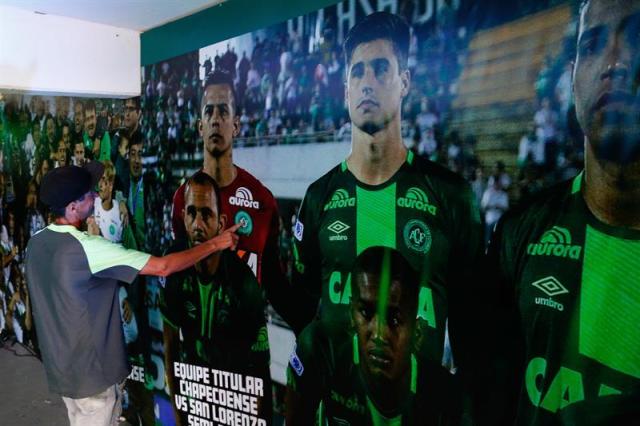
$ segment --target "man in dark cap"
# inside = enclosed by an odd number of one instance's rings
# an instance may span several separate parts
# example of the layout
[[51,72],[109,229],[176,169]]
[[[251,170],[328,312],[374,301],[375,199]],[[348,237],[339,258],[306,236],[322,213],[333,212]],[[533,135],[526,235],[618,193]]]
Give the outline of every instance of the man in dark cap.
[[237,245],[236,225],[218,236],[184,251],[161,257],[126,249],[99,236],[92,236],[80,231],[81,225],[93,212],[95,193],[93,189],[103,173],[104,167],[99,162],[91,162],[85,167],[67,166],[54,169],[43,178],[41,189],[41,200],[49,206],[54,217],[54,222],[31,238],[27,247],[26,272],[42,357],[50,390],[61,395],[67,407],[71,425],[116,425],[120,412],[120,389],[118,385],[129,375],[118,301],[118,281],[131,283],[138,274],[165,276],[189,267],[213,253]]

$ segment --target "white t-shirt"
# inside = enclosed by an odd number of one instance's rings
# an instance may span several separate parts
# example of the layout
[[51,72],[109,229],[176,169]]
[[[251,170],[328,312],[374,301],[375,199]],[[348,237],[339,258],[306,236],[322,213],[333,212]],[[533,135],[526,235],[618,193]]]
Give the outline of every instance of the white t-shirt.
[[493,224],[498,221],[503,213],[507,210],[509,205],[508,194],[502,190],[497,190],[490,186],[484,192],[481,202],[481,206],[485,211],[485,222],[488,224]]
[[518,161],[520,164],[524,164],[530,154],[531,158],[534,164],[539,165],[544,163],[545,151],[545,146],[542,138],[532,138],[528,135],[526,135],[521,138],[519,146],[518,157]]
[[94,217],[96,222],[100,229],[102,236],[110,241],[118,243],[121,242],[122,238],[123,225],[120,216],[120,210],[118,202],[114,200],[112,202],[113,204],[111,209],[107,211],[102,206],[102,200],[97,196],[94,201]]
[[556,135],[556,125],[558,120],[558,116],[556,112],[550,109],[540,109],[535,113],[534,117],[534,121],[536,125],[542,129],[542,133],[544,141],[554,138]]

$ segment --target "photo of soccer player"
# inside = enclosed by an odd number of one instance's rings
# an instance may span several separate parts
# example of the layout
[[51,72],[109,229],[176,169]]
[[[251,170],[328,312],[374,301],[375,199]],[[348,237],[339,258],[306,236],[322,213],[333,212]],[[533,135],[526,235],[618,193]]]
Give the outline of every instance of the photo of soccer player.
[[288,369],[287,412],[287,425],[312,425],[321,402],[321,424],[336,425],[377,425],[382,424],[423,425],[458,425],[461,411],[458,378],[435,362],[420,359],[416,352],[418,294],[420,290],[420,275],[397,250],[381,247],[369,247],[357,257],[352,272],[352,294],[349,306],[352,337],[345,338],[329,329],[321,321],[315,321],[305,328],[298,338],[295,352],[292,356]]
[[[269,344],[267,335],[265,313],[266,302],[255,277],[247,265],[233,251],[224,251],[205,259],[183,273],[169,276],[161,298],[161,309],[164,321],[165,366],[172,401],[179,390],[174,372],[174,362],[181,362],[256,377],[263,380],[264,394],[259,403],[259,417],[271,423],[271,381],[269,371]],[[227,222],[226,215],[220,214],[221,200],[217,183],[206,173],[198,172],[185,183],[184,225],[188,246],[195,246],[222,232]],[[177,424],[186,424],[187,413],[179,412],[174,406]]]
[[349,269],[357,255],[370,246],[388,246],[400,251],[421,275],[417,326],[423,337],[418,359],[443,363],[453,371],[464,363],[469,311],[466,307],[475,266],[481,247],[481,231],[478,212],[470,187],[461,177],[430,161],[417,156],[404,145],[400,127],[402,102],[410,89],[411,75],[407,67],[410,27],[402,17],[386,12],[377,12],[367,16],[352,28],[345,39],[346,84],[345,95],[352,124],[351,153],[346,159],[312,184],[306,192],[294,230],[295,265],[292,278],[298,316],[292,325],[297,334],[317,316],[330,327],[344,331],[349,321],[349,304],[353,282]]
[[[582,4],[572,82],[577,118],[584,134],[585,168],[578,176],[545,191],[507,214],[499,223],[489,250],[490,273],[485,282],[499,285],[494,300],[503,301],[494,325],[503,332],[496,336],[495,370],[503,374],[505,382],[495,393],[507,399],[506,408],[499,407],[492,414],[507,414],[503,419],[489,418],[486,424],[551,425],[636,425],[640,414],[640,294],[640,125],[640,104],[638,100],[640,1],[587,0]],[[499,383],[495,374],[492,383]]]
[[[258,280],[264,287],[267,297],[278,313],[287,321],[291,317],[288,313],[291,308],[285,286],[286,280],[280,264],[278,247],[279,219],[276,201],[269,189],[247,171],[233,163],[233,141],[239,132],[239,120],[235,90],[231,75],[223,70],[211,72],[206,78],[201,104],[199,131],[203,141],[203,166],[201,170],[216,181],[220,189],[221,214],[225,214],[230,224],[243,224],[237,233],[240,237],[237,253],[249,266]],[[184,239],[185,227],[183,220],[185,184],[176,189],[173,199],[172,212],[172,229],[176,240]]]

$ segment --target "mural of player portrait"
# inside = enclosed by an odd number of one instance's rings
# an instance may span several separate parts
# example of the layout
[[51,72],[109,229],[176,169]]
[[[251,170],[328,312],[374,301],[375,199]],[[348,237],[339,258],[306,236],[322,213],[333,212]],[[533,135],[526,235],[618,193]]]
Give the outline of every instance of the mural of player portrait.
[[321,401],[323,421],[331,425],[376,425],[380,424],[431,425],[457,424],[460,413],[460,395],[456,379],[444,368],[432,362],[419,360],[416,356],[416,349],[422,336],[416,326],[420,276],[399,251],[375,245],[365,250],[356,259],[352,270],[353,288],[350,306],[352,337],[346,339],[321,322],[316,321],[307,326],[300,335],[287,372],[288,384],[286,405],[288,425],[311,425]]
[[[185,387],[176,371],[180,363],[232,373],[237,380],[262,383],[256,395],[256,409],[243,412],[271,424],[271,384],[269,370],[269,348],[264,311],[266,306],[265,299],[252,271],[236,254],[228,250],[208,257],[187,270],[169,277],[161,299],[161,309],[164,320],[165,367],[178,424],[188,424],[190,416],[196,414],[212,420],[217,414],[200,412],[181,408],[180,397],[195,397]],[[189,246],[197,245],[221,233],[226,228],[227,216],[219,214],[220,204],[218,184],[205,172],[198,172],[186,181],[185,190],[184,225]],[[214,410],[223,407],[214,402]]]

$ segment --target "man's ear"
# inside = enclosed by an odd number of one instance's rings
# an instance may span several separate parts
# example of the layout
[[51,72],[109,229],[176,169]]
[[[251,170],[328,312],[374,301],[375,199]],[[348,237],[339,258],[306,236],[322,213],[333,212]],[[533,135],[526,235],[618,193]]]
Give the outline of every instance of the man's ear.
[[227,218],[226,214],[221,214],[219,217],[219,227],[218,232],[221,232],[226,229],[227,223]]
[[403,70],[405,71],[401,71],[400,76],[402,83],[402,88],[401,93],[403,98],[407,96],[409,92],[410,88],[411,81],[410,70],[408,69]]
[[241,118],[237,115],[234,115],[233,122],[234,129],[233,132],[233,136],[234,138],[238,136],[240,131],[240,124],[239,119]]
[[197,124],[199,135],[202,139],[203,136],[202,121],[202,120],[203,119],[199,118],[197,120]]
[[75,219],[77,210],[76,202],[75,201],[68,204],[65,209],[65,218],[70,219]]

